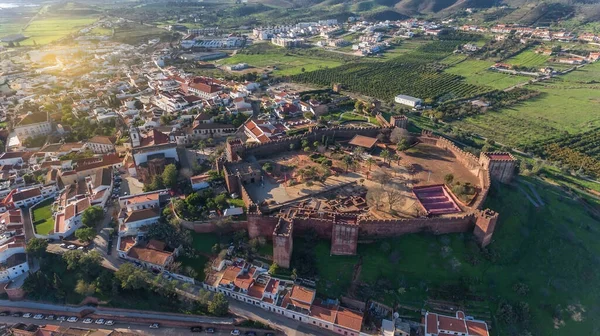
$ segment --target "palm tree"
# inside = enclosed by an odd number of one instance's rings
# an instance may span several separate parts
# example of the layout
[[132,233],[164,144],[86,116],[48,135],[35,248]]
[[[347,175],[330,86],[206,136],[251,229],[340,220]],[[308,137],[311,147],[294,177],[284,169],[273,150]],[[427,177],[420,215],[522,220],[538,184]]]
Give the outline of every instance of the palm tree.
[[384,159],[384,163],[388,163],[386,162],[390,159],[391,155],[390,151],[386,149],[384,149],[383,151],[382,149],[380,156]]
[[348,173],[348,170],[351,164],[352,166],[353,162],[353,158],[351,156],[347,155],[345,155],[342,159],[342,163],[343,161],[346,166],[346,173]]
[[366,162],[367,162],[368,166],[368,170],[371,171],[371,168],[372,164],[376,163],[376,162],[373,158],[369,157]]

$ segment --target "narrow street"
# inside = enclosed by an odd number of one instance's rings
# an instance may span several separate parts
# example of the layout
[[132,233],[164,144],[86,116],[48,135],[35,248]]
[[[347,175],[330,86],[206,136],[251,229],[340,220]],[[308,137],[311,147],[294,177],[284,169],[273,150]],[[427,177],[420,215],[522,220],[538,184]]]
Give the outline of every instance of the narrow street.
[[29,209],[30,208],[24,208],[26,209],[21,209],[23,219],[23,223],[25,234],[25,238],[27,242],[30,239],[35,237],[33,224],[31,220]]
[[335,333],[301,322],[288,318],[282,315],[270,312],[258,307],[232,299],[228,298],[230,312],[236,315],[260,322],[281,330],[288,336],[306,336],[310,335],[321,336],[335,335]]

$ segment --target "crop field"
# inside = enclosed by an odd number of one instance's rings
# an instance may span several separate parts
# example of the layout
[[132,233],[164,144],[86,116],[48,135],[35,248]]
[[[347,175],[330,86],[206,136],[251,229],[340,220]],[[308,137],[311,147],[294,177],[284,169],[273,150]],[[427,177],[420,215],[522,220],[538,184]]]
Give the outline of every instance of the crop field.
[[302,56],[291,55],[287,56],[276,53],[268,53],[256,55],[238,54],[232,57],[219,61],[218,64],[231,64],[246,63],[261,70],[270,67],[276,67],[278,70],[274,70],[274,74],[285,76],[299,74],[303,72],[303,68],[305,72],[306,72],[329,68],[333,68],[342,64],[341,62],[330,60],[326,60],[314,58],[309,58]]
[[413,51],[385,62],[358,62],[344,65],[334,68],[304,73],[291,77],[295,81],[323,86],[329,86],[333,83],[342,83],[348,90],[385,100],[391,100],[396,94],[406,94],[424,99],[439,100],[449,100],[472,97],[491,91],[492,89],[466,83],[459,76],[437,71],[436,67],[432,63],[447,57],[455,47],[456,41],[443,41],[426,44]]
[[34,20],[23,33],[30,38],[20,43],[22,45],[33,45],[34,43],[40,45],[51,43],[79,30],[93,23],[97,20],[95,17],[69,17],[53,18],[43,18]]
[[[492,87],[490,88],[501,90],[510,87],[519,83],[527,82],[529,78],[521,76],[506,74],[489,70],[487,69],[495,63],[481,60],[467,59],[448,68],[444,72],[455,75],[463,76],[466,83],[474,85]],[[443,62],[452,62],[455,56],[451,56],[443,60]]]
[[[596,242],[600,237],[600,232],[595,225],[596,221],[575,201],[558,188],[531,180],[546,206],[536,209],[516,187],[506,186],[494,190],[485,206],[500,212],[500,218],[492,244],[483,251],[472,239],[472,234],[455,234],[438,236],[427,234],[412,234],[357,246],[359,257],[329,256],[329,242],[321,241],[315,249],[319,279],[317,285],[318,293],[329,298],[350,291],[358,299],[371,298],[389,305],[399,303],[421,309],[428,299],[448,300],[464,306],[465,310],[473,315],[493,321],[494,335],[511,335],[517,323],[499,309],[501,304],[508,304],[516,310],[518,306],[528,305],[525,321],[518,327],[544,335],[591,334],[596,323],[594,308],[600,297],[600,289],[587,284],[600,281],[600,273],[593,271],[598,265],[600,248]],[[359,278],[352,287],[353,274]],[[301,243],[300,239],[295,239],[294,246]],[[555,330],[553,321],[559,322]]]
[[464,119],[452,123],[462,128],[486,136],[503,143],[518,146],[526,149],[534,144],[570,134],[577,134],[597,129],[600,125],[600,114],[593,111],[600,111],[600,101],[598,97],[598,85],[593,82],[595,78],[600,78],[600,63],[594,63],[586,66],[567,75],[555,78],[550,81],[527,85],[526,88],[540,91],[542,94],[536,98],[496,112],[491,112]]
[[528,49],[523,51],[515,56],[508,59],[503,63],[519,66],[536,67],[542,66],[547,62],[550,57],[545,55],[540,54],[536,54],[533,50]]

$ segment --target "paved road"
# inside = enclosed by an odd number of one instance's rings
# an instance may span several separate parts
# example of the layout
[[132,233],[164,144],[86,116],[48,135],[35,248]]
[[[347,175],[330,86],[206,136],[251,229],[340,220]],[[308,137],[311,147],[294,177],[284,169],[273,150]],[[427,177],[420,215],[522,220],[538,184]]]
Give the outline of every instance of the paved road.
[[68,306],[28,301],[16,301],[0,300],[0,310],[5,310],[10,309],[14,310],[18,309],[24,312],[29,309],[44,310],[52,313],[56,315],[74,315],[79,313],[84,310],[92,311],[95,315],[106,316],[105,319],[112,319],[118,321],[119,317],[133,318],[154,319],[158,321],[169,321],[195,323],[210,323],[228,325],[234,322],[233,318],[225,318],[201,316],[191,316],[174,314],[134,311],[128,311],[116,310],[108,308],[98,308],[90,306]]
[[[98,329],[113,330],[123,332],[133,332],[145,335],[190,335],[191,333],[189,328],[162,327],[158,329],[150,329],[148,324],[134,323],[121,323],[117,322],[115,325],[111,326],[91,324],[86,324],[82,323],[82,319],[75,323],[41,320],[34,320],[31,318],[27,318],[6,316],[0,318],[1,323],[14,324],[18,323],[44,325],[58,325],[66,327],[74,327],[88,329]],[[230,331],[224,329],[221,331],[218,330],[214,335],[221,336],[230,335]]]
[[310,336],[308,335],[323,336],[336,335],[336,334],[317,327],[285,317],[279,314],[273,313],[252,305],[240,302],[236,300],[228,298],[229,304],[230,312],[236,315],[264,323],[281,330],[288,336]]
[[30,215],[29,208],[24,208],[26,209],[21,209],[21,210],[23,217],[23,223],[25,234],[26,242],[30,239],[35,237],[33,225],[31,221]]

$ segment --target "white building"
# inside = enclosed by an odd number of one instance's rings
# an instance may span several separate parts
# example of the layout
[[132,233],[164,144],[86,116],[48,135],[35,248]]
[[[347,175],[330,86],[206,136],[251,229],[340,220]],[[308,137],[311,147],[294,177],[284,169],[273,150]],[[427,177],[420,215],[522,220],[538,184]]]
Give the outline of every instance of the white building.
[[90,149],[93,152],[97,154],[104,154],[115,151],[115,140],[113,137],[105,136],[94,136],[86,142],[86,148]]
[[412,107],[420,106],[422,104],[422,100],[421,99],[410,96],[404,95],[397,95],[395,98],[395,102],[401,104],[406,105]]
[[49,122],[47,113],[43,112],[33,113],[30,112],[16,125],[14,130],[17,136],[22,140],[33,137],[50,134],[52,130],[50,120]]

